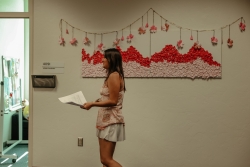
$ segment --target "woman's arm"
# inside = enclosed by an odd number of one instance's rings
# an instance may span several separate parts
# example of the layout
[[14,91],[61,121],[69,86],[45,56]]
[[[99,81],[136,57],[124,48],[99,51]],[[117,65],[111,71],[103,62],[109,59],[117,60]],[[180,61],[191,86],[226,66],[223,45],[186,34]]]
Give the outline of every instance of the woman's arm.
[[111,73],[107,81],[109,92],[110,93],[109,98],[108,100],[102,101],[88,102],[84,104],[81,108],[89,110],[90,108],[94,106],[99,107],[108,107],[117,105],[118,99],[120,88],[120,77],[118,72],[113,72],[115,73]]

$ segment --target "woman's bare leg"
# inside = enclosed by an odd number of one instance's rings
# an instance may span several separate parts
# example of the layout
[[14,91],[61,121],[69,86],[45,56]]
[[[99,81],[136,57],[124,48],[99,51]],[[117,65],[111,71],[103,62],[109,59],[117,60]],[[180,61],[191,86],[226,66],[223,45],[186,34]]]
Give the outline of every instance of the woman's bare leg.
[[104,166],[102,167],[123,167],[120,164],[113,159],[113,154],[115,149],[116,143],[117,142],[111,142],[104,139],[99,138],[100,154],[101,161]]

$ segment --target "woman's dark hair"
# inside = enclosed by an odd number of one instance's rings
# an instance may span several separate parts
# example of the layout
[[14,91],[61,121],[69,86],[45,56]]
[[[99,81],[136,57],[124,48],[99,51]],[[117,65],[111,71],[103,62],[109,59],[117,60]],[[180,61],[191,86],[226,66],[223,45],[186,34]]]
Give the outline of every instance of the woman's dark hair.
[[122,58],[121,54],[119,50],[115,48],[111,48],[104,51],[104,56],[107,60],[109,64],[109,69],[107,69],[107,76],[105,80],[106,81],[109,77],[110,74],[114,72],[118,72],[120,76],[121,76],[124,81],[124,91],[126,90],[125,85],[124,75],[122,63]]

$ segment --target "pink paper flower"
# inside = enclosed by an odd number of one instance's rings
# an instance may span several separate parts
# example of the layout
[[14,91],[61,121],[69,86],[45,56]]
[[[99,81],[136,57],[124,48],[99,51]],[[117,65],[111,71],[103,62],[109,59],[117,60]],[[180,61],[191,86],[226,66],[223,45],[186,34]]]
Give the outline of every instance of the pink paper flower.
[[217,44],[218,43],[218,39],[217,38],[213,36],[211,39],[212,44]]
[[134,36],[131,34],[130,33],[127,37],[127,41],[129,44],[132,40]]
[[157,31],[157,27],[153,25],[152,27],[151,25],[150,31],[151,33],[155,33]]
[[146,23],[145,28],[148,28],[149,27],[148,23]]
[[89,45],[91,42],[88,37],[85,37],[83,41],[83,42],[85,45]]
[[193,46],[194,46],[195,49],[200,49],[201,47],[201,43],[200,45],[198,41],[196,42],[195,42]]
[[177,47],[179,48],[183,48],[184,44],[182,41],[183,40],[179,40],[178,42],[177,40]]
[[70,41],[71,46],[72,45],[76,45],[77,43],[77,42],[76,38],[72,38]]
[[115,46],[118,46],[120,41],[120,39],[115,39],[113,42],[114,47]]
[[245,31],[246,24],[245,26],[245,24],[241,22],[239,25],[239,27],[241,31]]
[[69,34],[69,32],[67,28],[66,30],[66,34]]
[[64,38],[63,37],[59,37],[59,44],[64,46],[65,42]]
[[105,48],[104,44],[102,43],[101,42],[98,46],[98,50],[103,51]]
[[193,40],[193,36],[191,34],[190,40]]
[[161,30],[164,31],[168,31],[169,27],[169,24],[165,23],[165,25],[161,27]]
[[146,33],[146,29],[144,27],[140,27],[138,30],[139,34],[142,35],[140,34],[145,34]]
[[227,44],[230,48],[231,47],[233,46],[233,40],[232,40],[229,38],[228,37]]

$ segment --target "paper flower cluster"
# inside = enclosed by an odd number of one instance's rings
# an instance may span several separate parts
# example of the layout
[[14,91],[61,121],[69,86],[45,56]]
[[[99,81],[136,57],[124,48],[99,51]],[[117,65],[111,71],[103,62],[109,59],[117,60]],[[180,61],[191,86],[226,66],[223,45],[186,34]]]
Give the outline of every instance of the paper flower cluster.
[[127,42],[130,43],[131,43],[132,40],[134,36],[130,33],[127,37]]
[[113,42],[114,47],[115,46],[118,46],[120,41],[120,39],[116,38]]
[[165,23],[165,25],[161,27],[161,30],[164,31],[168,31],[169,27],[169,24]]
[[151,25],[150,32],[152,33],[156,33],[157,32],[157,28],[154,24],[152,27]]
[[239,27],[241,31],[245,31],[245,28],[246,26],[242,21],[239,25]]
[[121,39],[121,41],[124,41],[124,36],[122,36]]
[[63,37],[59,37],[59,41],[58,41],[60,45],[64,45],[63,46],[65,45],[65,41]]
[[102,43],[100,43],[97,47],[99,51],[103,51],[105,48],[104,44]]
[[77,42],[76,38],[72,38],[70,41],[71,46],[72,45],[76,45],[78,41]]
[[193,47],[196,49],[201,49],[201,45],[198,41],[194,43]]
[[147,33],[146,32],[146,30],[143,26],[139,28],[138,31],[140,35],[143,34]]
[[88,37],[85,37],[83,41],[83,42],[85,45],[89,45],[91,42]]
[[218,43],[218,39],[217,38],[213,36],[211,39],[212,44],[217,44]]
[[[218,62],[214,61],[212,56],[209,52],[204,50],[202,47],[198,50],[193,47],[185,54],[180,54],[174,46],[170,45],[166,45],[161,52],[153,54],[151,58],[147,57],[145,58],[132,46],[125,51],[121,51],[120,47],[117,47],[120,51],[122,55],[125,74],[125,77],[186,77],[194,79],[195,78],[221,78],[221,66]],[[86,53],[84,49],[82,51],[82,77],[105,77],[105,72],[102,66],[102,59],[103,55],[98,51],[92,56]]]
[[178,40],[180,41],[177,41],[177,46],[179,49],[183,48],[184,44],[182,40]]
[[193,36],[191,34],[190,39],[191,40],[193,40]]
[[233,46],[233,40],[229,38],[228,37],[227,44],[230,48],[231,47]]

